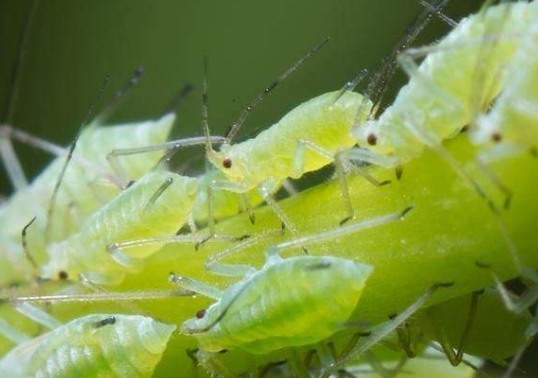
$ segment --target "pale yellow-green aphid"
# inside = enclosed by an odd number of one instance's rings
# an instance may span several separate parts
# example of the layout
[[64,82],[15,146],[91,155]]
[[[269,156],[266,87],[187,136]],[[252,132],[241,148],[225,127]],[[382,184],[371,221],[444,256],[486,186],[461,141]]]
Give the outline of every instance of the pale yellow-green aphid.
[[259,235],[211,257],[206,264],[206,268],[220,275],[233,276],[244,276],[241,280],[222,291],[192,279],[173,275],[170,279],[184,289],[202,294],[217,300],[207,310],[199,311],[196,317],[185,321],[181,327],[181,332],[195,337],[201,350],[214,353],[226,349],[239,348],[252,354],[263,354],[289,347],[297,347],[316,343],[345,328],[345,323],[353,311],[373,270],[371,266],[353,260],[327,256],[304,256],[281,258],[279,251],[338,237],[398,220],[410,209],[404,212],[367,220],[315,235],[273,246],[267,251],[266,262],[260,270],[247,265],[231,265],[217,262],[222,258],[256,243],[267,235]]
[[176,327],[159,322],[148,317],[116,314],[94,314],[76,319],[49,332],[18,345],[0,360],[0,370],[2,378],[81,378],[85,377],[118,378],[130,378],[134,377],[149,378],[160,360],[170,338]]
[[[504,71],[511,61],[523,35],[528,32],[530,25],[536,21],[533,10],[537,3],[515,2],[490,7],[461,21],[459,25],[436,45],[430,47],[406,50],[399,58],[402,67],[410,76],[410,82],[402,88],[393,104],[378,119],[359,123],[353,132],[361,149],[353,149],[346,155],[351,159],[388,167],[398,166],[420,155],[426,146],[436,148],[442,141],[459,133],[463,127],[473,122],[480,111],[489,105],[502,89],[511,83],[501,80]],[[427,58],[417,68],[412,61],[413,57],[427,54]]]
[[[77,278],[80,273],[93,283],[112,285],[120,283],[128,272],[135,272],[140,269],[140,262],[162,247],[163,242],[132,246],[124,251],[112,250],[108,247],[112,244],[153,237],[173,235],[185,224],[190,214],[196,198],[197,183],[196,179],[177,175],[171,172],[157,170],[150,172],[104,206],[85,222],[79,232],[60,242],[47,246],[48,261],[40,270],[41,277],[56,279]],[[193,237],[185,236],[185,240],[194,244],[196,241]]]
[[[55,184],[64,160],[58,157],[38,176],[27,186],[17,191],[9,198],[0,204],[0,219],[4,220],[0,229],[0,238],[1,242],[0,287],[33,277],[34,272],[32,267],[25,257],[23,249],[21,232],[32,219],[37,218],[28,231],[28,249],[37,260],[46,256],[47,241],[63,240],[79,230],[87,218],[121,191],[115,180],[106,160],[106,152],[116,147],[126,148],[161,142],[167,138],[175,118],[172,113],[155,121],[106,126],[102,125],[94,125],[83,130],[71,163],[67,170],[58,194],[53,219],[53,227],[50,231],[51,235],[47,236],[48,210]],[[158,162],[160,157],[158,152],[147,156],[130,156],[125,170],[131,179],[137,180]],[[66,150],[53,146],[58,155],[68,154]],[[0,139],[3,151],[8,139]]]

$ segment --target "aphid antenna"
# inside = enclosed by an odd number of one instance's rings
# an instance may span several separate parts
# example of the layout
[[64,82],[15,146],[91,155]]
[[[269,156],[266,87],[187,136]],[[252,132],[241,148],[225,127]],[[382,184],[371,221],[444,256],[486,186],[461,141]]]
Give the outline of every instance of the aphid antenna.
[[97,95],[96,99],[88,111],[82,123],[78,129],[74,139],[70,146],[67,157],[62,167],[59,175],[56,181],[47,212],[47,222],[45,232],[45,236],[48,243],[50,240],[53,220],[53,216],[57,199],[62,182],[77,145],[77,143],[81,135],[83,130],[93,115],[96,106],[100,100],[110,79],[108,75],[107,75],[102,83]]
[[255,99],[247,105],[236,121],[231,125],[225,135],[226,135],[227,143],[231,143],[231,142],[253,109],[279,85],[294,72],[307,60],[326,44],[330,38],[326,36],[326,38],[300,58],[293,66],[289,68],[267,87],[255,97]]
[[[137,85],[144,73],[144,70],[142,66],[138,66],[126,84],[119,90],[115,94],[113,98],[105,107],[95,118],[95,119],[90,123],[94,125],[98,124],[102,124],[108,120],[113,113],[125,100],[132,91],[133,88]],[[86,122],[89,122],[89,118]]]
[[37,217],[34,217],[24,226],[21,232],[21,241],[23,250],[25,257],[31,265],[34,270],[35,273],[37,274],[39,270],[39,266],[37,262],[33,256],[30,252],[28,248],[27,235],[27,231],[30,226],[35,222],[36,218]]
[[267,252],[268,258],[277,254],[281,251],[300,246],[303,247],[312,244],[321,242],[364,230],[386,224],[395,221],[403,219],[410,210],[414,207],[410,206],[405,209],[401,212],[391,214],[379,217],[341,226],[337,228],[326,231],[320,233],[281,243],[270,247]]
[[351,80],[344,84],[340,90],[335,97],[334,102],[333,100],[334,103],[338,101],[347,91],[353,91],[363,79],[367,76],[368,76],[369,72],[368,70],[364,68],[365,69],[361,69],[359,73]]
[[23,63],[29,38],[31,28],[37,8],[38,8],[39,0],[34,0],[29,7],[24,20],[23,27],[19,35],[18,46],[16,53],[16,56],[14,64],[12,68],[10,79],[8,86],[8,96],[6,100],[2,114],[4,114],[4,122],[8,124],[11,123],[14,110],[18,97],[18,86],[21,72],[23,67]]
[[[11,124],[14,111],[18,97],[20,74],[23,67],[23,63],[29,38],[31,26],[40,0],[34,0],[28,9],[19,38],[18,47],[16,53],[16,57],[12,69],[10,79],[8,86],[8,95],[6,99],[2,113],[4,118],[0,120],[0,134],[3,134],[3,130],[7,125]],[[0,153],[4,165],[8,175],[11,179],[15,190],[18,190],[28,186],[28,181],[21,164],[17,158],[10,140],[0,135]]]
[[[357,114],[356,124],[360,124],[367,120],[374,119],[381,105],[383,97],[387,90],[388,85],[394,74],[398,65],[397,56],[402,52],[407,49],[420,33],[428,24],[431,20],[434,14],[440,13],[449,0],[439,0],[438,4],[427,7],[407,26],[403,35],[391,51],[381,61],[377,69],[372,75],[367,87],[365,96]],[[367,104],[367,99],[370,99],[374,104],[366,119],[363,118]]]
[[425,8],[429,9],[435,13],[433,14],[445,23],[452,28],[456,27],[458,23],[454,20],[443,13],[441,9],[425,0],[414,0],[415,2],[419,4]]
[[184,85],[183,85],[179,92],[176,94],[162,113],[163,116],[167,114],[175,112],[178,107],[180,106],[183,101],[192,91],[194,87],[192,84],[188,83]]
[[157,300],[168,300],[177,297],[192,297],[196,293],[186,290],[161,290],[139,291],[115,292],[76,293],[47,295],[24,295],[1,298],[0,299],[12,303],[74,303],[107,302],[123,302]]

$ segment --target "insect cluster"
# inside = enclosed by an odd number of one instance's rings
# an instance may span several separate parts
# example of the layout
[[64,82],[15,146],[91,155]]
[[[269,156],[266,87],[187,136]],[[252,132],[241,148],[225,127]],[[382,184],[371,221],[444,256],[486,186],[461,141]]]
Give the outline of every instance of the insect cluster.
[[[63,148],[28,135],[6,123],[0,130],[0,154],[17,192],[0,204],[0,349],[0,375],[4,377],[150,377],[160,361],[181,376],[208,374],[220,376],[325,377],[398,376],[408,371],[472,376],[486,359],[500,366],[505,377],[511,376],[536,332],[536,315],[531,310],[538,297],[536,241],[532,229],[538,209],[535,195],[538,131],[538,2],[505,2],[487,7],[456,24],[439,12],[446,1],[424,5],[424,14],[375,74],[362,73],[339,89],[324,93],[291,109],[285,116],[250,140],[231,143],[248,115],[267,95],[327,42],[315,46],[252,102],[224,136],[211,135],[208,118],[208,84],[203,77],[203,135],[179,140],[167,140],[176,117],[172,111],[153,121],[112,126],[103,124],[116,102],[82,126],[70,148]],[[12,140],[26,141],[55,155],[55,159],[29,184],[11,145]],[[205,147],[206,171],[194,177],[171,169],[169,159],[177,150],[198,145]],[[444,39],[429,47],[407,48],[417,32],[436,14],[455,27]],[[383,84],[390,79],[396,60],[410,78],[391,105],[378,115]],[[330,165],[334,168],[334,179],[298,194],[291,181]],[[518,278],[523,288],[513,293],[504,282]],[[447,359],[441,367],[427,356],[441,352]],[[139,73],[116,98],[117,103],[138,79]],[[113,313],[98,304],[113,301]],[[368,82],[361,94],[356,91],[361,80]]]

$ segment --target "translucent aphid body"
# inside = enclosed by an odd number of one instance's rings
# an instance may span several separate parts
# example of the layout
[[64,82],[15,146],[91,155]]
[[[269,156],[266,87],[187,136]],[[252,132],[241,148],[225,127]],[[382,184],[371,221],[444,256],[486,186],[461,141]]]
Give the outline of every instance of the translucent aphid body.
[[3,378],[82,378],[86,377],[115,378],[150,377],[161,357],[176,326],[164,324],[144,316],[93,314],[74,320],[47,333],[23,343],[16,347],[0,360],[0,371]]
[[[399,57],[403,68],[410,76],[410,82],[402,88],[394,102],[378,119],[359,124],[354,133],[360,146],[368,151],[356,150],[358,159],[387,167],[397,166],[421,154],[425,146],[437,146],[445,139],[454,136],[475,119],[479,112],[487,107],[503,88],[503,71],[510,62],[517,48],[522,35],[526,33],[532,21],[532,8],[535,4],[520,2],[503,4],[489,8],[464,20],[437,45],[423,49],[409,50]],[[409,57],[418,53],[422,54],[430,52],[418,68]]]
[[[121,192],[106,161],[106,154],[110,149],[142,146],[165,141],[176,118],[172,113],[156,121],[108,126],[93,124],[83,131],[78,141],[73,160],[67,170],[60,187],[52,218],[47,215],[55,185],[65,158],[56,158],[32,183],[16,192],[7,201],[0,203],[0,219],[4,220],[0,228],[0,287],[26,280],[33,275],[33,270],[23,251],[21,233],[24,227],[35,217],[35,222],[28,229],[28,248],[36,259],[45,258],[48,241],[64,240],[80,229],[88,217]],[[160,153],[154,153],[149,155],[127,157],[128,163],[125,170],[131,179],[136,180],[141,177],[159,161]],[[47,224],[54,226],[47,231]]]
[[[223,144],[218,152],[212,150],[208,152],[208,159],[214,166],[225,174],[230,183],[217,182],[217,187],[222,187],[232,191],[245,192],[267,184],[289,178],[298,178],[308,172],[317,170],[333,162],[333,157],[339,149],[352,147],[355,143],[351,131],[356,111],[364,99],[362,95],[351,91],[340,92],[336,91],[320,95],[298,106],[285,115],[280,121],[260,133],[257,137],[235,145]],[[327,153],[322,153],[310,146],[317,146]]]
[[538,140],[538,14],[538,3],[535,2],[529,5],[533,20],[525,34],[521,37],[522,41],[506,73],[504,80],[507,84],[489,112],[479,117],[476,128],[471,129],[474,142],[494,144],[501,142],[505,144],[510,144],[521,149],[537,148]]
[[40,269],[42,276],[48,278],[76,278],[81,272],[93,282],[112,285],[121,282],[128,271],[136,271],[139,267],[138,262],[160,249],[164,243],[150,245],[134,246],[123,252],[109,252],[106,247],[114,243],[150,237],[174,235],[187,220],[190,214],[196,198],[197,183],[195,179],[164,171],[152,171],[128,188],[93,215],[84,225],[78,233],[61,242],[48,246],[49,261]]
[[181,331],[187,334],[192,334],[197,340],[201,349],[208,352],[218,352],[225,349],[240,348],[250,353],[261,354],[288,347],[300,346],[315,343],[342,329],[360,298],[367,279],[374,269],[370,266],[345,259],[327,256],[318,257],[310,256],[293,257],[284,259],[276,255],[268,259],[264,267],[225,290],[219,300],[207,309],[203,317],[190,319],[183,323]]

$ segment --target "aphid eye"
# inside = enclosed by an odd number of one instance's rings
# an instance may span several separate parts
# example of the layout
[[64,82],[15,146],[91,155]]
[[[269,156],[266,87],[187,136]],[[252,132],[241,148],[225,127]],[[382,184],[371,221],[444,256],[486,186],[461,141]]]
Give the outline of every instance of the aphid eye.
[[232,160],[229,158],[225,158],[222,163],[223,167],[228,169],[232,167]]
[[205,314],[206,314],[206,310],[204,309],[200,310],[196,312],[196,317],[197,319],[201,319],[204,318]]
[[500,133],[493,133],[491,136],[491,140],[494,142],[500,142],[502,139],[502,137]]
[[367,138],[367,143],[370,145],[376,145],[377,141],[377,138],[375,134],[369,134]]
[[58,278],[61,280],[67,280],[68,278],[68,274],[67,272],[62,270],[58,272]]

